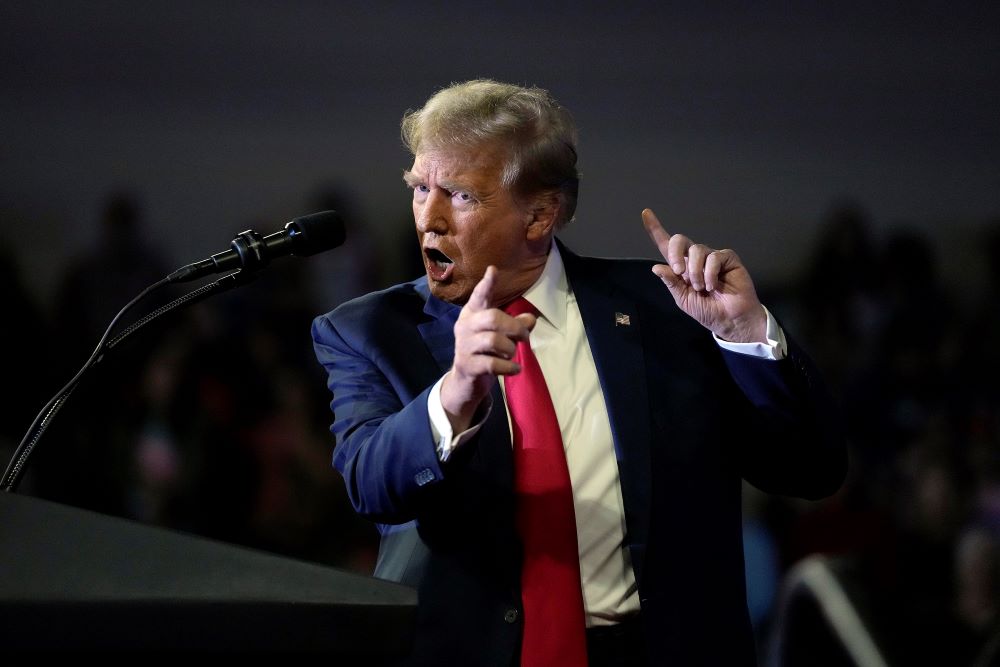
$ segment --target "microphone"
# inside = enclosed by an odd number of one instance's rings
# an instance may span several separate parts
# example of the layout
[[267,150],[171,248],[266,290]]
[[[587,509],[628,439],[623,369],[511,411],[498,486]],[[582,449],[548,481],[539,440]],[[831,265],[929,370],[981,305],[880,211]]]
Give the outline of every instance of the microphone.
[[237,269],[256,271],[263,268],[273,259],[287,255],[306,257],[342,245],[346,239],[343,221],[336,211],[328,210],[295,218],[286,224],[283,230],[264,236],[253,230],[246,230],[237,235],[231,243],[231,249],[213,255],[206,259],[189,264],[168,275],[167,280],[172,283],[184,282],[197,279],[207,275]]

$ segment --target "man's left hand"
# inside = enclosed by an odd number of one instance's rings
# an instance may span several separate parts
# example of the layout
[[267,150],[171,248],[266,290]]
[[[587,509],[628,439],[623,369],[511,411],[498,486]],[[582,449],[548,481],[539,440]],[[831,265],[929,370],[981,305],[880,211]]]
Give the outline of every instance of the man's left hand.
[[678,307],[723,340],[736,343],[766,342],[767,316],[758,298],[750,275],[735,252],[729,249],[715,250],[702,244],[697,244],[684,235],[667,233],[651,209],[642,211],[643,224],[666,263],[655,265],[652,270],[668,288]]

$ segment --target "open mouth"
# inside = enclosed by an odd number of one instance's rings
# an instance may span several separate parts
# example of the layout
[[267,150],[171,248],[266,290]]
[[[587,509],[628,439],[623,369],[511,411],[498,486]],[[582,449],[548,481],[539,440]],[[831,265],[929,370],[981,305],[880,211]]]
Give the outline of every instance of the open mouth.
[[454,263],[452,259],[436,248],[425,248],[426,265],[429,277],[437,281],[442,281],[447,279],[451,274],[454,268]]

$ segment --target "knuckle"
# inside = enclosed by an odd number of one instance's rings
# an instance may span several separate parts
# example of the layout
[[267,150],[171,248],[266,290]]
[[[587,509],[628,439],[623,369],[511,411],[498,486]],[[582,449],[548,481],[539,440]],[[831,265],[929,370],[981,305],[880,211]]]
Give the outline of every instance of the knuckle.
[[489,340],[489,345],[491,350],[502,350],[507,339],[506,337],[499,333],[493,332],[495,333],[491,333]]

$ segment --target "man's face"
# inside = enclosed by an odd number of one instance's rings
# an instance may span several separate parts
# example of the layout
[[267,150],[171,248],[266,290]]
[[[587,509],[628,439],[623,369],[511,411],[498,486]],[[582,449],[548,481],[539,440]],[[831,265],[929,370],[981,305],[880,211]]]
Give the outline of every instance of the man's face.
[[413,191],[413,212],[430,289],[434,296],[454,304],[464,304],[490,264],[498,267],[498,282],[493,305],[501,304],[505,298],[512,298],[530,287],[540,272],[527,240],[526,230],[531,219],[529,209],[521,205],[503,185],[501,178],[506,154],[500,146],[487,145],[472,149],[429,150],[416,155],[413,165],[403,178]]

